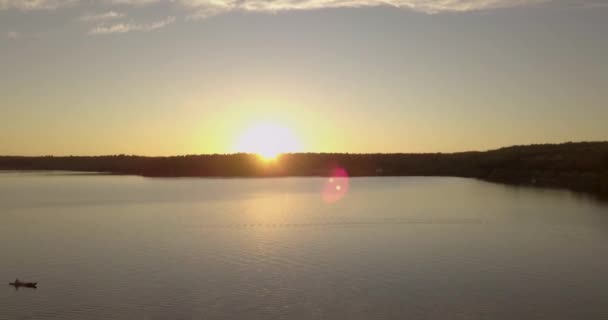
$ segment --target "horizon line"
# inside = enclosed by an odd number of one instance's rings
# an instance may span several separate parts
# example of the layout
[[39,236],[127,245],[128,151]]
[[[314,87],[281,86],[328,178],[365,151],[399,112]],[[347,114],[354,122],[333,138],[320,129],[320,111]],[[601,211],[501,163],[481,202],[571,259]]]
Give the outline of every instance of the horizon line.
[[[418,155],[441,154],[481,153],[495,151],[510,148],[530,146],[553,146],[571,144],[583,144],[608,143],[608,140],[597,140],[593,141],[570,141],[555,143],[542,143],[520,144],[510,145],[496,148],[481,150],[473,150],[449,152],[316,152],[312,151],[292,152],[279,153],[277,157],[288,155],[361,155]],[[240,155],[261,156],[257,153],[245,152],[229,152],[227,153],[197,153],[187,154],[165,155],[149,155],[127,154],[123,153],[113,154],[81,155],[69,154],[71,155],[55,155],[51,154],[43,155],[0,155],[0,157],[33,158],[56,157],[56,158],[77,157],[116,157],[120,156],[127,157],[154,158],[192,157],[197,156],[233,156]]]

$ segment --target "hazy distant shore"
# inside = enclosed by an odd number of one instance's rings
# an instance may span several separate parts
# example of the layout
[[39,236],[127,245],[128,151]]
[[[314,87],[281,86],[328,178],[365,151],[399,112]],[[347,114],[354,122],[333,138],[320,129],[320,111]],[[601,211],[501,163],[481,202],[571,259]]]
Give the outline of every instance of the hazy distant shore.
[[292,176],[328,176],[335,167],[344,168],[350,176],[451,176],[476,178],[503,183],[562,188],[608,196],[608,142],[582,142],[578,143],[550,144],[508,147],[484,152],[476,152],[417,154],[340,154],[318,153],[285,154],[272,161],[264,161],[255,155],[247,154],[215,155],[196,155],[165,157],[146,157],[125,155],[84,157],[80,156],[58,157],[48,156],[38,157],[0,156],[0,170],[54,170],[138,175],[150,177],[269,177]]

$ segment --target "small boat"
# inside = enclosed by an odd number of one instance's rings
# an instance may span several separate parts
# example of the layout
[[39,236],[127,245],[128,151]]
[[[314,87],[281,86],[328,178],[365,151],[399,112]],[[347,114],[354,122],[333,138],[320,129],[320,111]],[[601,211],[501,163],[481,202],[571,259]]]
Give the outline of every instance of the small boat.
[[16,288],[22,287],[33,288],[37,288],[37,282],[23,282],[17,279],[13,282],[10,282],[9,285],[13,286]]

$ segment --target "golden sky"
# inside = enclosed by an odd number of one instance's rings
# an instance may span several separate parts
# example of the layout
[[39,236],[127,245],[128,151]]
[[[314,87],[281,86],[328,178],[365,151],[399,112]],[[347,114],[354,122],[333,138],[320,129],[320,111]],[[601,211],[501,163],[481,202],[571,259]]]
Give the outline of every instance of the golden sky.
[[0,154],[21,155],[69,155],[122,154],[161,155],[215,153],[276,149],[317,152],[445,152],[489,149],[518,144],[608,139],[608,91],[608,23],[608,8],[600,1],[484,1],[480,0],[375,2],[245,1],[238,5],[220,1],[157,1],[101,2],[44,0],[31,2],[0,0]]

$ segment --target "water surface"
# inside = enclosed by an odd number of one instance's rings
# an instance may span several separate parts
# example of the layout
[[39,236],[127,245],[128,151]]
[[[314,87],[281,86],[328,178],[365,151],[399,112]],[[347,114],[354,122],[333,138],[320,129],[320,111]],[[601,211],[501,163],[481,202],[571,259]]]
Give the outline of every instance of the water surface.
[[16,277],[40,282],[38,290],[0,287],[0,319],[492,319],[608,319],[608,205],[564,191],[509,187],[470,179],[414,177],[350,179],[348,193],[338,201],[328,204],[322,196],[327,178],[240,179],[154,179],[131,176],[72,174],[57,172],[32,173],[0,172],[0,280],[8,283]]

